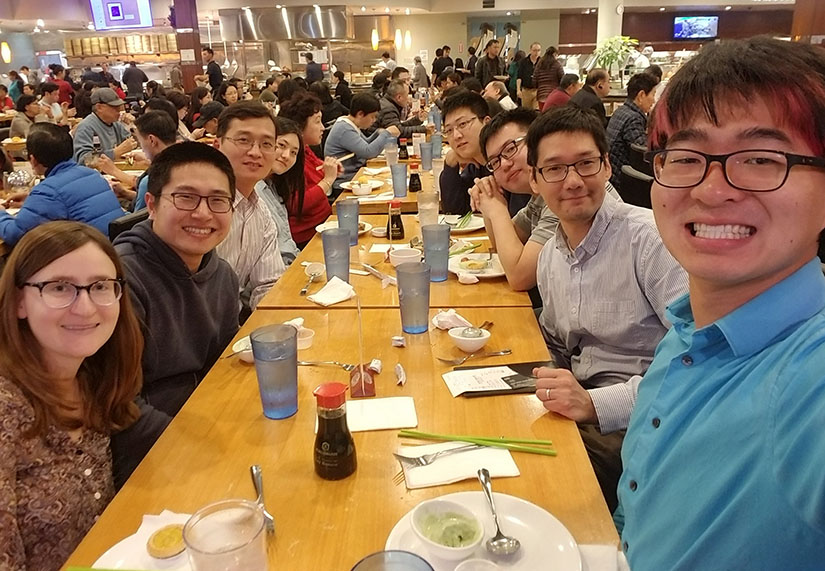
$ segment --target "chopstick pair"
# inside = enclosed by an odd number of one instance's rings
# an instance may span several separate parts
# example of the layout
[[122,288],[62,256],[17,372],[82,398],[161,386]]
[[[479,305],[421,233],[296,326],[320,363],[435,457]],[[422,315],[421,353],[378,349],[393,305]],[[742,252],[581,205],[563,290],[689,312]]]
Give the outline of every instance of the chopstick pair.
[[552,456],[556,456],[557,452],[553,449],[548,447],[552,446],[552,441],[548,440],[486,437],[481,437],[462,435],[445,435],[404,429],[399,431],[399,436],[427,440],[452,441],[458,441],[492,447],[503,448],[513,451]]
[[[337,159],[338,161],[342,161],[347,160],[354,157],[355,153],[354,152],[338,157],[332,157]],[[316,170],[321,170],[325,167],[324,166],[323,164],[316,166]]]

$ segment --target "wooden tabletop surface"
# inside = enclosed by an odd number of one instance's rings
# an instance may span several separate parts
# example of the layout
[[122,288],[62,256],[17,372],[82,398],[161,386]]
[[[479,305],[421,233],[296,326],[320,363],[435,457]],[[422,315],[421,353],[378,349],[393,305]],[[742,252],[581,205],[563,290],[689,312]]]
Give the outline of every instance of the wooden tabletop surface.
[[[454,274],[449,273],[446,281],[430,284],[430,306],[443,308],[496,306],[501,307],[531,307],[531,302],[527,293],[512,291],[504,277],[481,279],[478,284],[461,285]],[[290,307],[305,308],[319,306],[298,293],[308,280],[301,262],[324,262],[321,234],[316,234],[276,284],[257,306],[263,309]],[[371,275],[365,276],[350,274],[350,283],[361,298],[362,307],[386,308],[399,306],[397,287],[392,286],[383,289],[381,280]],[[377,238],[368,233],[360,235],[358,246],[350,249],[351,269],[362,269],[360,262],[371,264],[383,273],[394,276],[395,272],[389,261],[384,262],[384,255],[368,252],[373,244],[389,244],[388,238]],[[407,247],[412,236],[421,236],[417,216],[411,215],[402,215],[406,232],[404,243]],[[487,234],[482,230],[456,236],[481,245],[477,252],[487,252],[490,244],[489,239],[479,239]],[[359,220],[375,225],[386,225],[387,215],[364,215]],[[356,307],[356,302],[354,298],[335,305],[330,308]],[[326,282],[320,278],[309,289],[310,295],[321,289]]]
[[[383,183],[381,187],[374,189],[369,196],[376,196],[392,192],[393,188],[390,171],[384,172],[377,175],[367,175],[362,167],[351,180],[356,181],[363,177],[367,177],[362,180],[375,180]],[[359,207],[361,214],[387,214],[389,202],[394,198],[388,196],[385,200],[377,201],[360,201]],[[405,197],[401,197],[403,213],[416,213],[418,209],[417,204],[417,198],[418,192],[408,192]],[[418,171],[422,184],[422,191],[433,191],[433,178],[432,171]],[[333,212],[339,201],[356,196],[350,191],[345,189],[333,204]],[[383,163],[374,168],[386,167],[386,163]]]
[[[90,565],[111,546],[135,532],[144,514],[155,514],[165,509],[188,514],[208,503],[225,498],[255,498],[248,468],[254,463],[262,466],[267,509],[275,516],[277,532],[270,542],[271,568],[282,570],[347,570],[364,555],[381,549],[396,522],[420,501],[453,492],[479,490],[476,480],[415,490],[394,485],[391,480],[400,467],[390,454],[402,443],[395,430],[354,433],[358,464],[356,473],[341,481],[324,481],[315,475],[312,461],[316,412],[312,391],[321,382],[348,380],[348,373],[336,367],[299,367],[299,411],[287,420],[268,420],[262,414],[254,367],[234,358],[220,359],[68,561],[66,565]],[[397,310],[363,310],[366,358],[381,358],[385,368],[376,378],[378,397],[413,396],[421,431],[553,440],[557,457],[513,453],[521,477],[494,479],[494,490],[527,500],[549,511],[567,527],[579,543],[618,544],[618,537],[574,423],[545,411],[534,395],[514,395],[469,399],[451,397],[440,375],[450,369],[433,358],[458,354],[444,331],[434,330],[418,335],[407,335],[407,348],[391,348],[390,336],[400,333],[400,319]],[[301,316],[316,333],[312,348],[298,352],[301,360],[333,359],[355,363],[358,358],[355,310],[314,309],[310,311],[258,310],[238,334],[243,336],[260,326]],[[470,321],[494,320],[489,348],[512,347],[512,356],[478,360],[479,365],[548,359],[548,354],[530,308],[460,309]],[[393,370],[398,361],[407,369],[408,381],[402,388],[396,385]]]

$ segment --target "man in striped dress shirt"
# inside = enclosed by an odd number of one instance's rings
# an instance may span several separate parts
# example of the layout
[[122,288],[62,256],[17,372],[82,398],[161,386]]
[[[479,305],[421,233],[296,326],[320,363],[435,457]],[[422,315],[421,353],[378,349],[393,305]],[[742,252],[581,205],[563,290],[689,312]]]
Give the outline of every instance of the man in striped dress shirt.
[[537,395],[547,409],[576,420],[609,507],[616,508],[616,485],[621,472],[620,448],[635,399],[635,386],[653,359],[655,348],[670,326],[664,317],[666,306],[687,291],[687,276],[663,245],[650,210],[622,203],[605,192],[611,172],[605,131],[596,115],[572,105],[548,111],[532,124],[527,135],[528,163],[532,168],[530,184],[559,220],[559,228],[539,254],[537,281],[543,304],[540,324],[557,367],[538,370]]
[[232,226],[228,236],[218,247],[218,254],[229,263],[238,275],[240,286],[240,298],[244,310],[254,310],[259,302],[285,271],[285,266],[278,245],[278,232],[289,231],[289,228],[278,228],[265,203],[260,200],[255,191],[255,185],[269,174],[276,146],[276,124],[273,116],[264,105],[256,101],[242,101],[228,107],[220,114],[215,146],[228,157],[235,173],[237,191],[235,199]]

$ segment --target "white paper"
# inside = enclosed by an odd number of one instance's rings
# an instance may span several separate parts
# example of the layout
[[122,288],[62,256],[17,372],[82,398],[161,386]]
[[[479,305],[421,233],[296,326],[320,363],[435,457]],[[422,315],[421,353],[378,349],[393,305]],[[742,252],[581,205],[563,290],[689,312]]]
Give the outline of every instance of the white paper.
[[480,392],[492,390],[507,390],[511,388],[502,378],[509,376],[519,374],[509,367],[503,366],[479,369],[472,369],[453,371],[442,374],[442,377],[446,384],[452,396],[456,397],[466,392]]
[[369,253],[382,253],[386,254],[389,251],[392,244],[388,243],[376,243],[371,246]]
[[[476,478],[478,469],[484,466],[490,472],[491,478],[520,476],[520,472],[509,450],[503,448],[484,447],[440,457],[428,466],[413,466],[408,463],[400,464],[404,473],[407,489],[413,489],[446,484]],[[403,456],[414,457],[467,445],[467,442],[442,442],[435,444],[401,447],[395,451]]]
[[[413,397],[402,396],[398,397],[355,399],[347,400],[347,424],[350,431],[355,432],[392,429],[413,428],[418,427],[418,422]],[[317,419],[315,429],[317,433]]]

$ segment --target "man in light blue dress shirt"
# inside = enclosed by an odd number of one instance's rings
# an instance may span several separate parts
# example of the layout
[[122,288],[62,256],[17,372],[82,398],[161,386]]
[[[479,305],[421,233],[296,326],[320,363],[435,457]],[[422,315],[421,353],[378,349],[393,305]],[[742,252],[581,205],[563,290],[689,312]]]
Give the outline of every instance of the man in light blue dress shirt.
[[641,384],[623,448],[624,471],[619,486],[620,507],[616,514],[624,549],[633,571],[743,569],[752,570],[821,570],[825,565],[825,283],[817,253],[818,238],[825,224],[825,53],[818,47],[763,38],[707,46],[674,76],[655,110],[651,135],[655,180],[650,198],[664,243],[690,275],[690,293],[670,306],[667,317],[673,322]]
[[528,163],[532,168],[530,184],[560,221],[555,235],[544,245],[538,257],[537,280],[543,304],[540,323],[557,368],[538,369],[537,395],[547,409],[579,422],[584,443],[610,509],[616,508],[616,486],[621,473],[620,454],[622,439],[633,405],[635,380],[646,371],[669,324],[665,318],[666,305],[687,292],[687,276],[662,243],[650,210],[621,202],[606,192],[611,173],[606,135],[600,120],[588,111],[572,106],[554,109],[538,117],[527,132]]

